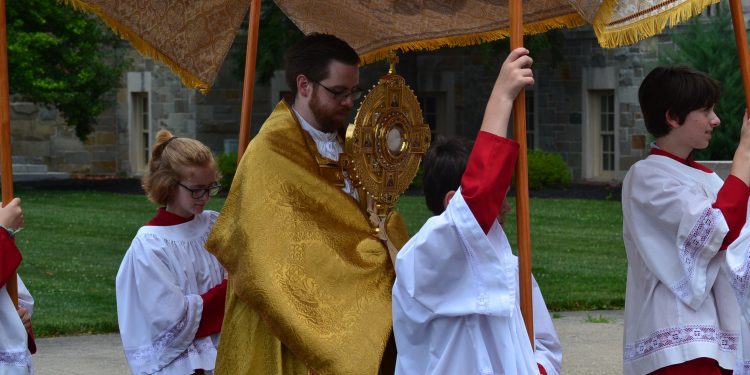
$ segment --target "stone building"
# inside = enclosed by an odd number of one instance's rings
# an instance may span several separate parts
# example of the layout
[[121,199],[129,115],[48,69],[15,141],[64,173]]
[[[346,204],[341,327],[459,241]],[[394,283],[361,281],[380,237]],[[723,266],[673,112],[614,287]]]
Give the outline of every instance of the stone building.
[[[115,105],[100,116],[94,130],[84,143],[77,139],[72,129],[66,126],[57,109],[16,101],[11,104],[12,142],[16,173],[20,174],[26,164],[46,165],[47,170],[77,175],[141,176],[148,158],[148,151],[159,128],[166,128],[178,135],[197,138],[207,144],[215,153],[236,151],[241,103],[242,82],[232,59],[227,59],[211,91],[206,95],[182,86],[178,78],[165,66],[131,52],[132,64],[114,93]],[[646,155],[649,141],[639,110],[637,95],[638,86],[645,75],[658,62],[660,51],[671,46],[671,38],[665,33],[626,47],[602,50],[589,26],[560,32],[564,41],[558,47],[564,58],[558,61],[549,56],[535,56],[535,87],[527,91],[527,119],[529,147],[561,154],[572,172],[574,181],[618,183],[633,163]],[[484,108],[501,60],[497,51],[488,58],[488,48],[466,47],[403,54],[397,67],[420,99],[426,121],[434,131],[444,135],[474,137],[481,123]],[[277,71],[269,83],[255,86],[251,135],[255,133],[278,100],[288,91],[281,71]],[[370,88],[387,69],[385,62],[365,66],[361,76],[361,87]],[[241,47],[247,36],[240,34],[233,48]]]

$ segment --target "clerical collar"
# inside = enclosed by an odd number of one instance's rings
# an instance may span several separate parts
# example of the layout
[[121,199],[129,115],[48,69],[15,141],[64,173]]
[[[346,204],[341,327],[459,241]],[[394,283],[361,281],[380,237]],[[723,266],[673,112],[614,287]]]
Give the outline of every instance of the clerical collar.
[[705,166],[693,160],[691,156],[686,159],[682,158],[660,148],[654,143],[651,144],[650,154],[655,155],[664,156],[670,158],[679,162],[683,164],[702,171],[708,173],[713,173],[713,171]]
[[299,120],[301,125],[313,138],[317,142],[331,142],[335,141],[338,142],[337,137],[338,136],[336,132],[327,133],[319,130],[313,127],[296,109],[292,108]]

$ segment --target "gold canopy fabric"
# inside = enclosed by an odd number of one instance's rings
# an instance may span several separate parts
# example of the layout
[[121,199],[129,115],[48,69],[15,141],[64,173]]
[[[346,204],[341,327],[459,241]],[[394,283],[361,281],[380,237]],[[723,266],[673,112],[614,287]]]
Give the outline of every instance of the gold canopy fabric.
[[[356,0],[276,0],[277,4],[294,23],[305,33],[316,32],[331,33],[340,37],[352,45],[366,63],[386,57],[388,51],[396,49],[405,50],[434,49],[446,46],[468,45],[500,39],[509,36],[510,22],[508,15],[508,0]],[[700,13],[705,6],[718,2],[717,0],[524,0],[523,5],[525,34],[533,34],[559,27],[574,27],[589,23],[593,26],[602,47],[615,47],[633,43],[661,32],[668,25],[673,25]]]
[[[509,37],[508,0],[274,0],[284,12],[304,33],[321,32],[337,35],[352,45],[366,64],[385,57],[390,50],[415,50],[475,44]],[[75,7],[97,14],[114,30],[130,41],[138,51],[168,64],[187,87],[195,87],[205,92],[212,84],[245,15],[252,0],[59,0]],[[592,25],[602,47],[615,47],[631,44],[657,34],[663,30],[700,13],[707,6],[720,0],[524,0],[524,33],[533,34],[560,27],[575,27],[588,23]]]
[[249,7],[249,0],[79,0],[61,0],[72,7],[96,14],[111,28],[118,34],[129,40],[135,49],[147,56],[165,63],[179,76],[185,86],[199,89],[204,92],[212,85]]
[[702,12],[707,6],[719,3],[721,0],[609,0],[610,4],[606,0],[595,20],[588,20],[593,24],[600,46],[607,48],[612,48],[635,43],[641,40],[661,33],[667,26],[672,27]]
[[[306,366],[316,374],[376,374],[391,331],[391,290],[395,276],[385,245],[378,238],[361,206],[338,186],[327,171],[330,164],[319,153],[310,135],[302,129],[290,107],[282,100],[268,118],[242,158],[221,214],[208,239],[206,248],[216,256],[229,272],[233,292],[229,294],[217,365],[222,374],[298,374]],[[408,239],[403,221],[393,220],[400,225],[387,227],[393,238]],[[400,248],[404,242],[394,244]]]

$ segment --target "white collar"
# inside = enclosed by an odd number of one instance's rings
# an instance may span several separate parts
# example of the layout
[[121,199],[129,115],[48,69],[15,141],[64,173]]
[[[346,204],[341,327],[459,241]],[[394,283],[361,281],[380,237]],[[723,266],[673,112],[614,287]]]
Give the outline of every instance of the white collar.
[[308,132],[316,142],[331,142],[335,141],[338,142],[336,132],[327,133],[319,130],[313,127],[296,109],[292,108],[297,116],[304,130]]

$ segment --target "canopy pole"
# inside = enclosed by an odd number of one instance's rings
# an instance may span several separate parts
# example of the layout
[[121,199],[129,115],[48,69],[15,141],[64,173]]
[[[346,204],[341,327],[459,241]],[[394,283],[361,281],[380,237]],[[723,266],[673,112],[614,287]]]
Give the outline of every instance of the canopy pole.
[[[13,186],[11,143],[9,97],[8,60],[7,47],[6,6],[5,0],[0,0],[0,166],[3,206],[7,205],[14,197]],[[15,271],[8,280],[6,284],[6,288],[16,308],[18,308],[18,301],[17,278]]]
[[[516,201],[517,235],[519,270],[520,300],[522,313],[532,348],[534,348],[534,337],[531,272],[531,259],[528,178],[527,144],[526,133],[526,122],[525,89],[522,89],[515,100],[513,108],[514,135],[520,147],[516,168]],[[523,9],[521,0],[509,0],[510,26],[510,50],[523,47]]]
[[249,142],[249,137],[252,114],[252,109],[254,89],[259,27],[261,4],[261,0],[251,0],[251,4],[249,16],[247,47],[244,75],[240,129],[238,143],[238,155],[237,163],[239,164]]
[[750,52],[748,49],[748,42],[741,0],[729,0],[732,19],[738,55],[745,96],[746,108],[750,110]]

